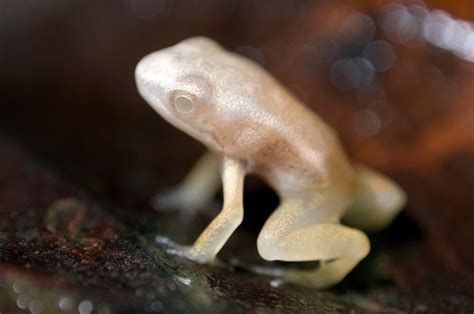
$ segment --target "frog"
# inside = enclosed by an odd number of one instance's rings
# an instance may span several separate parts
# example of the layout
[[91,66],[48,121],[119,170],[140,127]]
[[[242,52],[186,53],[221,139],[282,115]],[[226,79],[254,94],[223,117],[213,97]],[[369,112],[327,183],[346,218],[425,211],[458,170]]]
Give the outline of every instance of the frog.
[[203,144],[208,152],[203,155],[182,182],[173,190],[158,196],[158,203],[165,208],[174,207],[191,214],[211,200],[222,183],[223,201],[221,210],[191,246],[185,248],[185,256],[199,263],[212,263],[221,249],[244,219],[243,197],[245,177],[250,174],[262,178],[279,195],[280,203],[265,222],[257,237],[257,252],[266,261],[301,262],[318,261],[312,269],[290,269],[282,275],[282,281],[318,288],[328,288],[340,282],[370,252],[370,242],[366,232],[378,230],[389,225],[401,210],[406,202],[406,195],[402,188],[386,176],[370,168],[350,161],[335,130],[313,111],[307,107],[264,68],[249,58],[227,50],[209,37],[192,37],[169,47],[148,54],[139,61],[135,69],[135,80],[139,94],[167,122]]

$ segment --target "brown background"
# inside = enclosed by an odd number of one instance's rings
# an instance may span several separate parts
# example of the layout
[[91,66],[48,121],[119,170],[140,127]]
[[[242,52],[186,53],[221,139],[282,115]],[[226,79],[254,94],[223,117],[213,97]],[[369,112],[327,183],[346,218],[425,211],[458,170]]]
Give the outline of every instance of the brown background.
[[[193,292],[180,295],[156,288],[161,278],[150,277],[148,287],[167,300],[163,305],[175,312],[222,308],[235,310],[314,310],[323,304],[330,310],[437,312],[472,312],[474,284],[474,111],[473,64],[425,42],[397,43],[387,38],[379,22],[383,18],[385,1],[162,1],[139,0],[105,1],[49,1],[7,1],[0,4],[0,132],[9,139],[1,141],[0,205],[4,243],[1,258],[5,276],[14,270],[15,274],[33,276],[33,284],[54,286],[55,282],[71,278],[70,293],[101,299],[101,295],[84,289],[86,282],[76,267],[50,267],[52,256],[35,256],[35,241],[51,242],[53,235],[75,244],[78,260],[90,259],[89,272],[97,280],[86,284],[101,289],[110,285],[114,287],[107,298],[120,305],[129,297],[138,298],[131,311],[148,304],[134,293],[135,276],[117,283],[112,275],[101,267],[100,257],[116,251],[130,252],[130,247],[120,246],[127,236],[150,239],[157,231],[181,243],[189,243],[211,218],[214,212],[204,213],[193,222],[184,222],[178,217],[152,212],[148,201],[155,192],[177,183],[204,148],[168,125],[139,98],[134,85],[133,70],[138,60],[146,54],[195,35],[204,35],[214,38],[228,48],[255,58],[309,106],[331,123],[339,132],[347,150],[353,159],[381,170],[399,182],[408,193],[408,204],[404,212],[388,230],[371,238],[374,248],[370,257],[339,288],[323,293],[285,287],[275,292],[262,277],[242,271],[218,271],[214,281],[205,283],[218,287],[207,292],[215,305],[188,302]],[[377,73],[368,88],[342,91],[332,84],[330,76],[331,66],[338,60],[360,55],[367,43],[358,41],[358,26],[346,23],[355,12],[366,14],[375,24],[374,39],[386,40],[395,50],[396,61],[388,71]],[[224,263],[229,264],[233,257],[241,257],[252,263],[260,263],[253,246],[258,229],[277,202],[275,195],[259,182],[251,181],[246,195],[246,222],[222,253]],[[445,9],[456,18],[474,19],[474,8],[470,1],[429,1],[428,9]],[[51,214],[51,203],[70,195],[93,204],[85,219],[78,205],[65,204],[71,218]],[[117,247],[101,247],[91,256],[82,251],[91,237],[106,243],[117,241]],[[74,226],[65,231],[43,219],[49,212],[54,221],[64,219]],[[170,270],[185,264],[192,271],[196,265],[178,259],[170,261]],[[151,254],[149,244],[133,249],[137,256]],[[31,246],[21,247],[16,236],[28,234]],[[225,304],[230,296],[246,306]],[[121,227],[112,227],[114,236],[104,231],[114,221]],[[120,268],[117,263],[118,272],[131,273],[136,267]],[[376,129],[370,129],[374,113],[379,123]],[[6,296],[4,306],[13,311],[11,300]],[[44,170],[31,169],[32,160]],[[293,297],[309,302],[295,305]],[[213,268],[205,267],[198,272],[214,272]],[[271,298],[272,293],[279,293],[278,302]],[[95,205],[98,199],[104,206]]]

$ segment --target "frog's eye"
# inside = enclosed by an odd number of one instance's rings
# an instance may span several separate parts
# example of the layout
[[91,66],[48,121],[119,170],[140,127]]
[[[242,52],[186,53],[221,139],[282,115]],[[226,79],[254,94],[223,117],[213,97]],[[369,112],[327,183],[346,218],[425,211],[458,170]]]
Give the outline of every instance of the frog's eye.
[[195,103],[191,97],[183,95],[179,95],[175,97],[174,102],[175,107],[178,112],[181,113],[187,114],[192,113],[195,109]]

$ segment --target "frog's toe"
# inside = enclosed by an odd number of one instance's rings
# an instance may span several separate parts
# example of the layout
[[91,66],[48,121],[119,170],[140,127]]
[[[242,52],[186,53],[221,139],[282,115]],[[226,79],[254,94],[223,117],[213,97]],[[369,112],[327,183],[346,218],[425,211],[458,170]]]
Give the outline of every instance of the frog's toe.
[[159,240],[157,237],[157,242],[159,242],[166,247],[166,252],[172,255],[183,257],[196,262],[204,264],[212,261],[212,258],[208,258],[202,254],[201,254],[195,250],[193,250],[192,246],[180,245],[171,242],[170,240],[163,237],[159,237]]
[[203,253],[190,246],[187,246],[183,248],[183,256],[193,261],[203,264],[212,262],[214,260],[214,256],[210,256]]

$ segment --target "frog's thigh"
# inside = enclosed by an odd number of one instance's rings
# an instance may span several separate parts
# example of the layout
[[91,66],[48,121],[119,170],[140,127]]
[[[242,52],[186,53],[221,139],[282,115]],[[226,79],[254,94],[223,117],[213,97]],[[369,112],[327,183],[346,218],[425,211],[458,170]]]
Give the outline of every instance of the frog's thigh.
[[187,210],[193,210],[201,208],[210,201],[220,186],[219,163],[217,156],[210,152],[206,152],[196,163],[182,182],[178,186],[167,192],[158,194],[153,198],[152,203],[153,207],[158,210],[172,208]]
[[317,260],[322,261],[321,266],[314,270],[306,271],[289,271],[286,276],[286,280],[321,288],[333,285],[342,280],[368,253],[370,249],[369,241],[366,235],[360,231],[339,224],[337,214],[330,215],[331,212],[338,213],[342,212],[340,206],[347,206],[347,202],[341,202],[342,196],[329,190],[323,194],[305,198],[301,201],[293,200],[284,200],[280,206],[272,215],[265,224],[258,238],[257,244],[259,253],[264,259],[270,260],[293,261],[308,261]]

